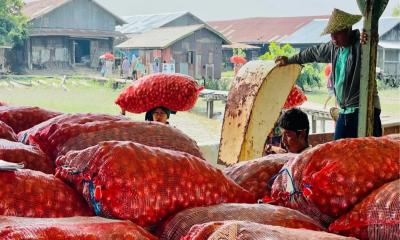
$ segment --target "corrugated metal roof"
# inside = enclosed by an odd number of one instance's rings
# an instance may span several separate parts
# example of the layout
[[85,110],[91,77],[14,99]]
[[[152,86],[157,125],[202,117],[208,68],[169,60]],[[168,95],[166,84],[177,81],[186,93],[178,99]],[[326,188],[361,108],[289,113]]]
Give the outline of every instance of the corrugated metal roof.
[[[382,36],[386,33],[392,29],[397,25],[400,24],[400,17],[383,17],[379,19],[378,33],[379,31],[379,36]],[[353,28],[356,29],[362,29],[363,27],[363,21],[360,21],[356,24],[355,24]]]
[[24,8],[23,6],[22,13],[26,16],[27,16],[29,20],[32,20],[36,18],[44,15],[65,4],[71,1],[72,0],[35,0],[37,1],[32,1],[25,3]]
[[123,36],[121,33],[114,31],[110,31],[88,30],[66,29],[60,29],[43,28],[39,29],[33,29],[29,31],[29,36],[62,36],[92,38],[105,38]]
[[159,28],[139,34],[133,35],[132,38],[116,46],[116,48],[127,49],[163,49],[168,47],[174,43],[188,36],[194,32],[203,28],[207,29],[220,37],[224,40],[224,43],[229,43],[231,42],[218,32],[206,25],[202,24],[200,25],[194,25],[175,27],[171,27]]
[[[282,41],[281,43],[298,44],[315,44],[322,43],[330,41],[330,35],[325,35],[321,36],[321,34],[328,23],[328,19],[316,19],[311,22],[305,25],[297,31]],[[397,25],[400,24],[400,17],[380,18],[378,30],[381,37],[386,33],[392,29]],[[353,29],[362,29],[363,21],[359,21],[358,23],[354,25]]]
[[246,44],[240,43],[233,43],[229,45],[223,45],[222,47],[226,49],[258,49],[261,47]]
[[[46,14],[58,8],[71,1],[72,0],[37,0],[33,1],[30,1],[26,2],[22,10],[23,14],[28,17],[29,21],[33,20]],[[123,19],[116,15],[106,8],[97,2],[93,0],[91,0],[91,1],[105,11],[110,14],[117,20],[118,24],[122,24],[120,25],[127,23]]]
[[166,13],[160,14],[144,15],[126,16],[122,18],[129,23],[117,28],[117,30],[123,33],[141,33],[155,29],[161,27],[166,24],[178,18],[191,13],[185,12],[178,12],[174,13]]
[[398,41],[379,41],[378,45],[383,48],[388,49],[400,49],[400,42]]
[[328,19],[316,19],[305,25],[288,37],[281,42],[283,44],[317,44],[330,41],[330,37],[329,35],[325,35],[321,36],[321,34],[326,26],[328,22]]
[[271,17],[273,18],[265,17],[253,18],[233,20],[208,22],[210,25],[230,39],[232,42],[251,43],[257,44],[266,43],[273,41],[280,41],[299,29],[306,24],[317,18],[327,18],[330,16],[307,16],[303,17]]

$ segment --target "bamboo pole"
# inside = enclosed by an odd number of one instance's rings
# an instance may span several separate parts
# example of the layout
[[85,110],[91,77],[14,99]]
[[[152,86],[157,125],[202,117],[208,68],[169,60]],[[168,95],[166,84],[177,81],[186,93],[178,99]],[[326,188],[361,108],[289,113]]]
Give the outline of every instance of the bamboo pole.
[[358,133],[358,137],[373,136],[374,110],[374,91],[376,88],[376,63],[378,40],[379,42],[378,33],[378,25],[379,19],[385,8],[389,0],[357,0],[358,6],[364,17],[364,25],[363,29],[368,36],[368,40],[366,44],[362,46],[361,63],[360,95]]

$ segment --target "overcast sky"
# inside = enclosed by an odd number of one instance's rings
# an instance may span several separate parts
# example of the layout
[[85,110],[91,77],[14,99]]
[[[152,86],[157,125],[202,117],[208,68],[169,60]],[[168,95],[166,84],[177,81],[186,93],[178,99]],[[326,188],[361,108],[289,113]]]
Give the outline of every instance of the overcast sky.
[[[207,21],[212,20],[220,20],[253,17],[297,16],[318,15],[329,15],[333,8],[338,8],[351,13],[360,13],[355,0],[95,0],[114,12],[122,16],[143,14],[164,13],[168,12],[189,11],[202,19]],[[384,16],[390,16],[393,8],[400,0],[389,0],[389,3],[384,13]]]

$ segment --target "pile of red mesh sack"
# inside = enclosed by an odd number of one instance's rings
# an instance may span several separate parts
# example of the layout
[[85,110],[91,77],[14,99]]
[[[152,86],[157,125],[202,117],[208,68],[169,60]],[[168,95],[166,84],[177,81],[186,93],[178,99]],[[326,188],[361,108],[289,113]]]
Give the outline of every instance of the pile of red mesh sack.
[[364,240],[379,240],[383,239],[390,240],[400,239],[400,180],[396,180],[386,184],[374,191],[359,203],[349,212],[338,219],[330,225],[329,230],[336,233],[343,235],[355,237]]
[[116,140],[121,141],[131,141],[150,146],[159,147],[185,152],[193,155],[202,158],[200,150],[195,141],[179,130],[168,125],[156,122],[142,122],[124,121],[102,121],[73,124],[68,123],[58,124],[52,124],[50,127],[31,135],[30,140],[31,144],[37,145],[51,157],[54,159],[72,150],[81,150],[104,141]]
[[199,86],[197,82],[190,76],[179,74],[170,74],[161,73],[155,74],[148,75],[140,79],[124,90],[120,95],[115,102],[117,104],[123,109],[129,112],[136,113],[140,113],[148,111],[156,107],[162,106],[174,111],[186,111],[191,109],[195,104],[199,94],[203,87]]
[[324,232],[301,229],[286,228],[284,227],[268,225],[245,221],[228,221],[224,222],[211,222],[199,225],[195,225],[186,236],[180,240],[218,240],[222,239],[237,240],[304,240],[357,240],[354,238],[350,238]]
[[31,170],[4,171],[0,171],[0,215],[12,216],[44,218],[45,217],[59,217],[82,216],[87,216],[94,215],[82,197],[72,188],[54,176]]
[[25,130],[30,128],[40,123],[57,116],[61,114],[60,113],[43,109],[38,107],[6,106],[0,106],[0,121],[2,121],[11,127],[15,133],[18,133]]
[[160,226],[157,231],[160,239],[171,240],[179,240],[188,233],[192,226],[209,222],[233,220],[248,221],[264,224],[275,225],[292,228],[301,228],[315,230],[325,230],[319,223],[307,216],[295,210],[267,204],[221,204],[215,206],[192,208],[180,212]]
[[283,108],[286,109],[288,109],[300,106],[305,102],[307,101],[307,98],[301,89],[296,85],[292,88],[292,89],[288,96]]
[[0,159],[8,162],[19,163],[23,163],[25,168],[40,171],[46,173],[54,173],[55,169],[54,162],[45,154],[41,150],[36,147],[23,144],[18,142],[14,142],[2,139],[0,139]]
[[127,120],[128,118],[121,116],[117,116],[105,114],[97,114],[80,113],[76,114],[62,114],[58,116],[43,122],[37,125],[24,131],[18,133],[18,140],[26,144],[32,143],[29,141],[30,137],[38,133],[39,132],[43,132],[44,134],[53,132],[54,130],[66,124],[83,124],[96,122],[105,122],[112,121]]
[[17,136],[10,126],[9,126],[5,123],[1,121],[0,122],[0,139],[6,139],[12,141],[17,141]]
[[400,141],[400,134],[391,134],[386,136],[384,136],[393,140],[395,140]]
[[261,199],[265,197],[270,197],[271,191],[269,184],[273,183],[272,179],[282,168],[285,163],[296,156],[296,154],[287,153],[289,154],[274,154],[270,155],[257,159],[249,161],[241,162],[228,167],[223,170],[224,174],[230,178],[245,189],[253,193],[255,193],[257,198]]
[[358,138],[356,139],[345,139],[316,146],[312,149],[303,153],[294,159],[289,161],[283,168],[280,175],[275,179],[272,190],[272,198],[284,206],[299,210],[312,217],[319,220],[325,224],[328,224],[351,209],[353,206],[364,198],[371,192],[384,184],[399,178],[400,174],[400,142],[384,138]]
[[30,240],[34,239],[47,240],[127,240],[155,240],[158,239],[140,227],[128,221],[115,220],[105,219],[97,217],[82,217],[60,218],[30,218],[8,217],[0,217],[0,239],[7,240],[12,240],[16,239],[21,240]]
[[187,208],[199,206],[204,206],[227,202],[239,202],[248,203],[255,202],[255,197],[226,177],[222,173],[203,160],[187,153],[147,146],[132,142],[125,142],[111,141],[101,143],[95,146],[79,151],[72,151],[57,159],[57,176],[71,183],[81,192],[98,216],[131,220],[141,226],[149,226],[162,220],[166,217]]

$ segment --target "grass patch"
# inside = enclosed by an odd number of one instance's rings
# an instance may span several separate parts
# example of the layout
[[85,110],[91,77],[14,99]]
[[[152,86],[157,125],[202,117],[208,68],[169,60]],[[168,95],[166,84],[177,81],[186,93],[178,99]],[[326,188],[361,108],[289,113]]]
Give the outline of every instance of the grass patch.
[[[62,76],[54,78],[33,77],[31,78],[18,78],[17,82],[30,83],[30,87],[25,85],[17,84],[12,85],[10,79],[0,79],[0,102],[6,102],[15,105],[39,106],[45,108],[57,111],[69,113],[98,113],[119,114],[120,110],[114,102],[122,89],[112,89],[112,81],[100,83],[94,80],[89,80],[82,76],[73,76],[68,78],[65,85],[62,85]],[[219,141],[222,123],[222,115],[225,109],[225,104],[220,101],[214,101],[214,110],[217,115],[214,119],[208,119],[206,115],[206,102],[200,98],[193,109],[189,112],[180,112],[176,115],[171,115],[170,123],[184,132],[200,143],[211,141]],[[395,116],[400,117],[400,89],[385,89],[378,92],[381,98],[382,112],[382,116]],[[323,105],[327,95],[327,91],[324,87],[320,89],[315,89],[311,92],[307,94],[309,101],[315,103]],[[128,116],[135,120],[144,120],[144,114],[128,114]],[[329,106],[333,106],[335,102],[331,99]]]
[[225,71],[227,72],[222,72],[221,75],[222,78],[233,78],[234,76],[234,71]]

